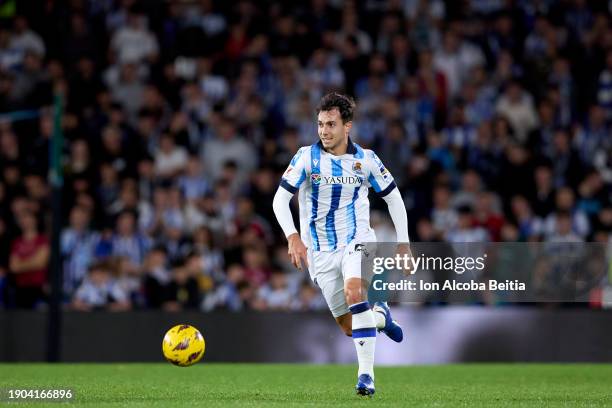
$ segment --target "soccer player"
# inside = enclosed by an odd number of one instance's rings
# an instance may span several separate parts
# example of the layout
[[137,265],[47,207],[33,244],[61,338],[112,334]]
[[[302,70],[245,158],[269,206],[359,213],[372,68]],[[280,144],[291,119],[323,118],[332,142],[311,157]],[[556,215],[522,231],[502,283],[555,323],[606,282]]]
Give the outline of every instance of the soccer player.
[[[373,365],[377,329],[399,343],[403,338],[402,328],[391,318],[390,310],[385,302],[376,302],[372,310],[366,298],[368,281],[361,275],[361,253],[365,242],[375,242],[376,238],[369,222],[368,188],[372,187],[376,193],[386,201],[396,230],[399,252],[409,254],[406,210],[400,193],[391,175],[373,151],[362,148],[349,139],[355,104],[350,97],[337,93],[331,93],[323,96],[317,109],[319,141],[311,146],[303,147],[298,150],[284,174],[273,201],[273,209],[288,241],[288,252],[294,265],[301,270],[303,264],[308,267],[311,279],[321,289],[332,314],[345,334],[353,337],[359,364],[356,392],[361,395],[371,395],[375,393]],[[300,235],[293,222],[289,201],[299,189]]]

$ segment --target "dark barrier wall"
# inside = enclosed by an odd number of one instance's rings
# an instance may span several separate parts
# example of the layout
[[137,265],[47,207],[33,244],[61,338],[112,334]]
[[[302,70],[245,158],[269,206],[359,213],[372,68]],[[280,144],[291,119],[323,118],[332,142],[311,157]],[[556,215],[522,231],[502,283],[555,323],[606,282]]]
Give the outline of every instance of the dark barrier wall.
[[[113,313],[83,313],[71,312],[64,315],[61,360],[70,362],[91,361],[162,361],[161,340],[166,330],[175,324],[188,323],[200,328],[207,342],[205,361],[264,362],[352,363],[355,359],[352,341],[340,333],[329,314],[272,313],[215,314],[143,312]],[[394,317],[403,323],[407,336],[402,344],[393,343],[383,336],[378,336],[376,360],[378,364],[429,364],[468,361],[577,361],[612,362],[612,311],[546,310],[523,308],[501,308],[497,309],[458,307],[450,308],[396,310]],[[0,312],[0,361],[44,361],[46,353],[46,312]]]

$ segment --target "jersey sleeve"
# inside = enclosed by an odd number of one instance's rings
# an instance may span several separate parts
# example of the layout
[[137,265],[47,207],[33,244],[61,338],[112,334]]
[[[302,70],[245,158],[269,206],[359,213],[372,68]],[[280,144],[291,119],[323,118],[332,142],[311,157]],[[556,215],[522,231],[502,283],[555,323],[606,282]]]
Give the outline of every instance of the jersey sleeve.
[[293,194],[298,191],[299,188],[306,178],[306,168],[303,155],[307,147],[301,147],[292,159],[289,165],[285,171],[281,179],[280,186]]
[[396,186],[393,177],[375,153],[371,150],[367,150],[366,153],[369,172],[368,178],[368,182],[378,196],[384,197],[390,193]]

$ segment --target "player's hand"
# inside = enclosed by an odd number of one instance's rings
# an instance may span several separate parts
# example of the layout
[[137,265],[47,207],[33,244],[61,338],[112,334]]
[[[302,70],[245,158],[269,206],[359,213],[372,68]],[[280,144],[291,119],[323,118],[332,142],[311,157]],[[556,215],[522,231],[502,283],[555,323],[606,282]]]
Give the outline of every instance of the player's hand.
[[[410,248],[410,244],[406,243],[400,243],[397,247],[397,254],[401,256],[403,259],[404,255],[407,255],[408,259],[412,258],[412,253]],[[404,276],[408,276],[412,275],[415,271],[413,269],[411,260],[410,262],[409,260],[406,266],[407,267],[403,270]]]
[[291,259],[293,265],[300,270],[302,270],[302,260],[308,268],[307,250],[298,233],[294,233],[288,237],[288,253]]

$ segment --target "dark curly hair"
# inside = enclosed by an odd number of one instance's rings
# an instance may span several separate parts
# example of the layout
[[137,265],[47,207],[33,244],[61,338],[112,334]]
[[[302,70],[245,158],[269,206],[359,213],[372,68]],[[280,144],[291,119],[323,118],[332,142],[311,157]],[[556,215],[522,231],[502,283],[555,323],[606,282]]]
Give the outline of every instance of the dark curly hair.
[[355,102],[352,97],[336,92],[331,92],[322,97],[316,110],[317,115],[322,111],[330,111],[336,108],[339,110],[343,123],[346,123],[352,121],[355,107]]

